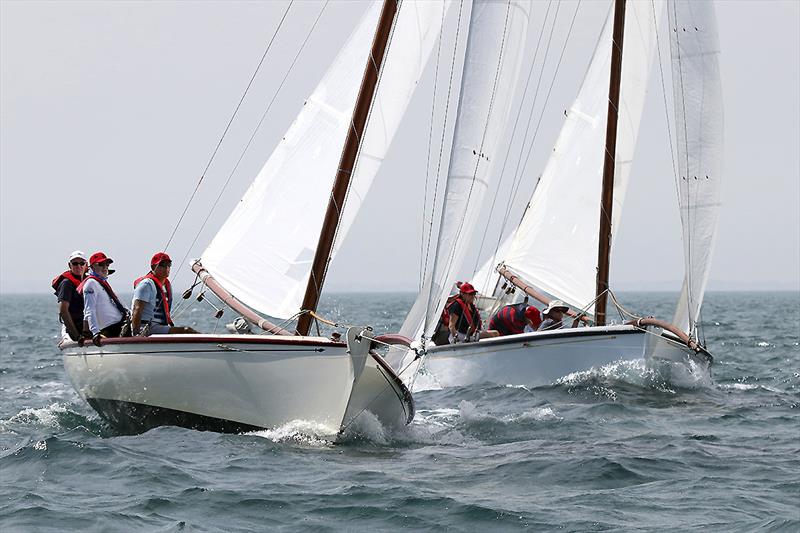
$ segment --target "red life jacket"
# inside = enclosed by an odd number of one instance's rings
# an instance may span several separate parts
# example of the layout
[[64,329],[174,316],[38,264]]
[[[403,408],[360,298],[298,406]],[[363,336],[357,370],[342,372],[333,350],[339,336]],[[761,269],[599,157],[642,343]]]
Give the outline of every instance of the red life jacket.
[[134,290],[139,283],[145,279],[151,279],[159,290],[164,310],[166,320],[168,325],[175,326],[171,319],[170,310],[170,306],[172,299],[172,292],[170,280],[166,278],[163,284],[152,272],[150,272],[144,276],[138,278],[133,282]]
[[[475,305],[468,306],[458,295],[453,300],[458,303],[462,310],[462,316],[465,317],[469,325],[468,334],[472,334],[480,327],[481,323],[480,316]],[[478,319],[476,323],[471,309],[474,309]],[[449,304],[445,309],[446,314],[448,312]],[[448,317],[448,326],[449,324],[449,315]]]
[[129,312],[120,301],[107,281],[94,274],[89,274],[80,284],[77,289],[79,294],[83,295],[84,285],[90,279],[95,279],[107,293],[116,307],[124,317]]
[[63,280],[66,279],[73,283],[77,289],[81,285],[81,281],[70,271],[66,271],[61,274],[55,277],[52,282],[51,285],[57,296],[58,292],[58,288]]

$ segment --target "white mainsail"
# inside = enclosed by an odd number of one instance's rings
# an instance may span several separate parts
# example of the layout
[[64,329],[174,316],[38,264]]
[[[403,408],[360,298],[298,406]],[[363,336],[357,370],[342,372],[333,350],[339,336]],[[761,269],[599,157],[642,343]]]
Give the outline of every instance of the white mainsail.
[[[431,318],[443,305],[456,272],[461,266],[491,174],[492,166],[502,147],[498,145],[503,136],[517,83],[529,21],[530,5],[526,0],[512,0],[505,2],[476,0],[472,7],[457,116],[434,264],[413,307],[401,328],[401,334],[418,339],[426,317]],[[428,327],[427,336],[436,324],[434,320]]]
[[[608,101],[608,90],[612,45],[612,26],[610,13],[578,96],[570,109],[555,146],[523,219],[511,240],[509,252],[503,259],[506,265],[528,282],[578,308],[588,306],[595,299],[601,190]],[[619,222],[640,122],[655,45],[654,23],[663,7],[662,3],[628,2],[626,10],[615,173],[612,230]],[[587,311],[593,313],[593,304]]]
[[715,13],[713,3],[679,0],[668,3],[676,125],[679,204],[683,233],[685,272],[683,287],[673,323],[685,331],[694,334],[709,274],[718,220],[722,174],[723,122],[722,95],[719,62],[720,51]]
[[[375,3],[369,9],[317,87],[240,202],[202,255],[202,265],[236,298],[256,310],[273,317],[290,317],[300,310],[324,216],[380,11],[380,3]],[[443,13],[450,6],[448,2],[404,1],[399,10],[359,154],[346,208],[338,229],[337,244],[343,240],[389,146],[421,75],[439,31]]]

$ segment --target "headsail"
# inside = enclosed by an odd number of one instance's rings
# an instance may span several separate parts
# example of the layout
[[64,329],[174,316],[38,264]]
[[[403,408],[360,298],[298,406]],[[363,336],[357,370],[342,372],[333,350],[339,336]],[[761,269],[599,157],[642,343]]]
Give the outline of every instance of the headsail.
[[722,173],[723,121],[722,94],[719,67],[720,52],[714,6],[712,2],[696,2],[685,0],[671,0],[668,5],[676,124],[679,204],[683,233],[685,272],[683,287],[673,323],[693,335],[695,331],[709,274],[715,239],[720,201]]
[[[512,238],[509,252],[502,260],[528,282],[578,308],[586,306],[594,300],[598,249],[599,217],[608,97],[608,75],[611,59],[612,24],[607,20],[578,97],[570,109],[553,151],[523,219]],[[616,156],[612,232],[619,222],[640,122],[655,45],[654,22],[654,9],[660,12],[661,3],[629,2],[626,13],[620,104]]]
[[[376,3],[369,9],[315,90],[238,205],[202,255],[203,266],[229,291],[244,303],[265,314],[277,317],[289,317],[298,312],[303,297],[337,165],[353,111],[357,93],[380,10],[380,4]],[[357,162],[355,181],[344,217],[338,229],[338,243],[343,239],[390,143],[426,63],[441,24],[442,10],[449,8],[449,2],[403,2],[396,20],[396,27],[386,56],[383,76],[391,77],[391,85],[382,80],[378,87],[360,155],[368,154],[368,163]]]
[[[456,124],[434,264],[413,307],[401,328],[401,334],[414,338],[418,337],[426,317],[431,318],[443,305],[456,272],[461,266],[491,174],[493,164],[498,155],[498,144],[503,135],[517,83],[529,20],[530,6],[526,0],[511,0],[504,2],[476,0],[472,7]],[[428,329],[435,326],[435,319]]]

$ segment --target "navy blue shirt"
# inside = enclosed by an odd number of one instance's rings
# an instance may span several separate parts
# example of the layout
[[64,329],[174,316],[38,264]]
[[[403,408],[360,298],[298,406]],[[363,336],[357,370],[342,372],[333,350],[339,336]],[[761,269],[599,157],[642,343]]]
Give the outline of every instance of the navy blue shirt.
[[82,295],[78,293],[77,288],[69,279],[63,279],[59,285],[57,291],[58,303],[64,301],[68,302],[68,311],[75,325],[79,332],[83,331],[84,309],[84,300]]

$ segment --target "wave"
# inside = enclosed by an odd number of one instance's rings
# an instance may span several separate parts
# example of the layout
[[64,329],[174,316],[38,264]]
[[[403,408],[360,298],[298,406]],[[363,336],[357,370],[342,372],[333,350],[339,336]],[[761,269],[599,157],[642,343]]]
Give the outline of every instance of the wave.
[[11,433],[30,432],[27,428],[34,427],[45,428],[58,431],[67,431],[80,428],[85,428],[93,434],[99,436],[103,435],[108,431],[105,425],[98,416],[91,418],[72,410],[67,403],[56,402],[44,407],[38,408],[25,408],[7,419],[0,419],[0,434]]
[[277,443],[292,443],[299,444],[311,447],[327,447],[333,444],[333,439],[338,431],[326,425],[314,422],[297,419],[272,429],[262,430],[245,433],[243,435],[254,436],[264,438]]

